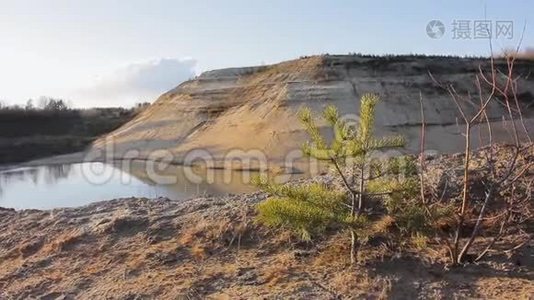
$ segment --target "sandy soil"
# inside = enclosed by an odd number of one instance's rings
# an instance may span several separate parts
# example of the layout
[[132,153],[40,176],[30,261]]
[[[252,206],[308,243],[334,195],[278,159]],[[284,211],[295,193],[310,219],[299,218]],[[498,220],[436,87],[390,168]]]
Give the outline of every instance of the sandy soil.
[[402,299],[431,298],[454,299],[462,298],[525,299],[534,296],[534,245],[530,244],[520,253],[510,258],[491,256],[487,262],[449,270],[441,263],[408,252],[394,253],[383,251],[384,246],[374,245],[369,248],[368,257],[355,267],[349,267],[345,259],[347,251],[338,235],[309,244],[293,239],[287,233],[267,230],[253,223],[254,204],[266,197],[263,193],[220,198],[202,198],[179,202],[162,199],[121,199],[96,203],[84,207],[41,211],[35,210],[15,211],[0,208],[0,299],[251,299],[298,299],[385,298]]

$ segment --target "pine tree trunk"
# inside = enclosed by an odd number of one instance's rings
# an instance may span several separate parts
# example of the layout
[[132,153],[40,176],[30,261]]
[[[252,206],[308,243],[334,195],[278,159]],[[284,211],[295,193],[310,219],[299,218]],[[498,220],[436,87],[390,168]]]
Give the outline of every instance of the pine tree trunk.
[[360,215],[362,213],[364,202],[363,204],[364,198],[363,200],[364,194],[364,176],[364,167],[363,163],[360,169],[360,170],[359,191],[358,211],[358,215]]
[[353,192],[351,192],[351,216],[353,219],[356,215],[356,199],[357,195]]

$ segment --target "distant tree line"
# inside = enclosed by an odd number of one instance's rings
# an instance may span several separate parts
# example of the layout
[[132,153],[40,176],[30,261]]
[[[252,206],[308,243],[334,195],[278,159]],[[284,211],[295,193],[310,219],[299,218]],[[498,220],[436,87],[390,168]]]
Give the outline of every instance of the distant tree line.
[[51,111],[56,112],[67,111],[71,109],[71,106],[69,102],[63,99],[48,97],[41,97],[35,101],[33,99],[29,99],[24,106],[20,105],[8,105],[4,102],[0,100],[0,110],[5,111],[32,111],[36,110]]
[[[90,109],[73,109],[70,101],[65,100],[60,98],[46,97],[39,97],[37,100],[29,99],[25,105],[21,105],[17,104],[11,105],[6,104],[6,102],[0,99],[0,111],[7,112],[36,112],[40,111],[45,112],[64,112],[76,110],[92,110]],[[136,102],[133,107],[120,108],[118,107],[115,109],[109,108],[112,110],[123,109],[127,111],[132,110],[138,113],[148,108],[152,104],[149,102]]]

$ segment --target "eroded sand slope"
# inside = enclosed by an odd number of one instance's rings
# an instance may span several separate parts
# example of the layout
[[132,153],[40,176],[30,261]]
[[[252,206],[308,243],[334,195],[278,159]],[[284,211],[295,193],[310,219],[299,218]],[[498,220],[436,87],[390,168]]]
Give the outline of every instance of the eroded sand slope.
[[[281,162],[290,151],[297,149],[306,137],[296,118],[297,111],[303,106],[308,106],[318,112],[328,104],[335,104],[343,114],[351,114],[351,118],[357,121],[360,97],[367,92],[378,93],[382,98],[376,118],[377,133],[403,133],[408,139],[408,150],[415,150],[419,148],[420,114],[419,92],[423,95],[427,123],[427,148],[447,152],[459,151],[462,146],[462,137],[459,131],[457,109],[447,92],[439,88],[431,78],[429,72],[439,81],[453,84],[459,93],[470,93],[476,100],[477,94],[474,78],[480,67],[490,69],[487,60],[440,57],[372,57],[350,56],[313,56],[268,66],[225,69],[206,72],[193,80],[188,81],[161,96],[154,104],[132,121],[94,144],[94,149],[102,148],[113,142],[115,156],[120,156],[132,149],[140,151],[142,157],[148,157],[153,150],[166,149],[175,154],[175,160],[179,161],[191,150],[204,149],[217,158],[227,155],[243,156],[242,151],[261,150],[272,162]],[[533,68],[534,62],[517,62],[516,72],[523,75],[518,82],[520,101],[532,104],[534,100],[534,76],[528,76]],[[501,121],[504,110],[497,104],[490,107],[490,117],[495,121],[494,130],[495,140],[505,141],[510,135]],[[534,127],[534,123],[527,111],[527,126]],[[505,68],[501,61],[497,67]]]

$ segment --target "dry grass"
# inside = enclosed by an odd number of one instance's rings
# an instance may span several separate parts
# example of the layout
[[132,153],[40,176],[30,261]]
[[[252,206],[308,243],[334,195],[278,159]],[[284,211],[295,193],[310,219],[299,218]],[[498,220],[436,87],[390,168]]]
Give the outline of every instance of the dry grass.
[[385,215],[377,221],[373,223],[372,227],[372,231],[374,235],[379,234],[383,234],[388,232],[393,228],[395,221],[393,217],[389,215]]
[[17,250],[18,255],[23,258],[25,258],[34,254],[39,251],[42,247],[44,243],[44,238],[36,238],[38,239],[34,239],[27,241],[26,241],[19,246]]
[[207,254],[205,247],[199,244],[195,244],[191,247],[190,252],[191,254],[196,260],[201,261],[205,259]]
[[262,277],[266,283],[272,286],[287,280],[291,273],[295,263],[295,259],[291,253],[282,253],[277,255],[262,268]]
[[215,241],[217,242],[230,241],[236,237],[234,236],[243,235],[247,229],[247,224],[243,222],[233,221],[227,218],[224,218],[215,223],[202,219],[197,220],[193,226],[183,228],[179,240],[182,245],[189,245],[199,240],[204,241]]
[[428,237],[427,237],[424,235],[419,233],[415,233],[414,235],[413,233],[410,239],[410,242],[413,247],[415,247],[415,249],[420,251],[426,249],[428,246]]
[[350,250],[347,242],[348,236],[345,234],[337,234],[327,241],[325,247],[313,258],[312,263],[313,266],[320,267],[330,266],[331,267],[335,266],[340,267],[346,266],[350,262],[349,257]]
[[399,254],[403,250],[397,250],[396,252],[392,251],[386,243],[381,243],[376,246],[369,245],[360,249],[357,254],[357,260],[359,265],[364,265],[370,262],[377,261],[383,261],[387,258],[392,258]]
[[364,270],[345,269],[345,270],[335,273],[330,282],[330,287],[339,294],[354,298],[369,298],[390,299],[390,293],[392,286],[391,280],[387,278],[373,276]]
[[181,234],[178,240],[181,245],[191,245],[198,239],[200,235],[205,229],[208,225],[206,221],[201,221],[197,222],[194,226],[186,228],[182,228],[181,233]]
[[48,243],[44,248],[45,253],[57,253],[69,250],[73,247],[79,242],[83,240],[86,235],[86,233],[81,230],[77,228],[76,229],[66,232],[62,234],[55,238],[52,242]]

